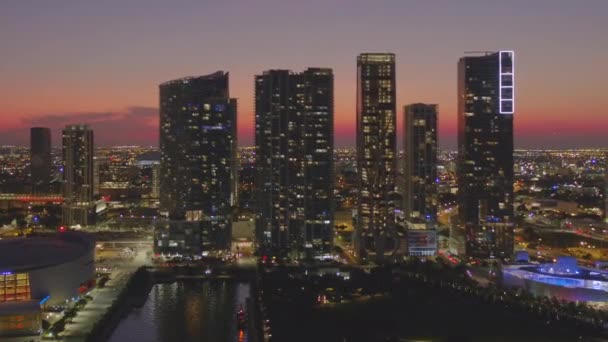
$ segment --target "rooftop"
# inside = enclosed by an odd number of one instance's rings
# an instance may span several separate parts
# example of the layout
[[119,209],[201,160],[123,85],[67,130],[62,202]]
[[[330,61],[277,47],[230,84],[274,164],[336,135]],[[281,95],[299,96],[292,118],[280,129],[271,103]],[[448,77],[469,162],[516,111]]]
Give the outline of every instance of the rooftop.
[[395,61],[395,54],[393,53],[363,53],[358,56],[357,57],[357,62],[360,63],[394,63]]
[[226,76],[228,72],[221,71],[217,71],[215,72],[207,75],[193,76],[189,76],[176,79],[168,81],[165,82],[160,84],[160,86],[183,83],[187,83],[192,80],[208,80],[221,79],[221,78]]
[[17,272],[46,267],[60,264],[68,262],[84,255],[88,252],[94,249],[95,243],[93,236],[85,233],[74,232],[56,233],[51,236],[40,236],[0,240],[0,272]]

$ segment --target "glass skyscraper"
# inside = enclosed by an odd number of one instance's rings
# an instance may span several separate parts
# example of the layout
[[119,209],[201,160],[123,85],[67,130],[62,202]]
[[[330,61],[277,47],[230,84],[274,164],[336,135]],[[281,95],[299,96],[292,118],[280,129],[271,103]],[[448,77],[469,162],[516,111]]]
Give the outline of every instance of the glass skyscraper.
[[64,204],[62,212],[62,216],[63,224],[70,225],[89,225],[94,223],[93,182],[93,167],[94,145],[93,131],[86,125],[67,125],[62,132],[63,178],[63,190]]
[[465,229],[465,251],[467,256],[478,257],[509,257],[513,251],[513,224],[514,212],[513,201],[513,124],[514,102],[514,53],[509,50],[475,56],[468,56],[461,58],[458,64],[458,168],[459,218]]
[[436,223],[437,219],[437,207],[438,203],[437,192],[437,105],[417,103],[404,106],[404,155],[405,159],[404,168],[404,203],[403,207],[405,218],[409,220],[416,220],[421,222]]
[[395,229],[395,206],[396,140],[396,94],[395,71],[395,55],[391,53],[364,53],[357,57],[357,135],[356,139],[358,182],[358,200],[355,239],[355,250],[360,257],[372,259],[379,262],[392,258],[399,245]]
[[229,98],[229,83],[228,73],[220,71],[209,75],[183,78],[166,82],[160,85],[160,148],[161,152],[160,173],[160,210],[168,219],[162,221],[156,229],[155,238],[155,249],[157,253],[170,254],[198,254],[211,251],[218,252],[229,248],[231,240],[232,207],[236,200],[236,179],[237,175],[236,160],[237,137],[236,132],[236,99]]
[[51,132],[50,128],[40,127],[33,127],[30,131],[30,155],[32,193],[45,193],[49,191],[49,186],[51,179],[52,160],[51,157]]
[[324,258],[330,254],[333,241],[334,206],[333,201],[334,176],[333,153],[333,74],[331,69],[309,68],[301,73],[293,73],[287,70],[269,70],[255,77],[255,127],[256,161],[255,201],[258,206],[257,235],[258,246],[263,253],[300,258]]

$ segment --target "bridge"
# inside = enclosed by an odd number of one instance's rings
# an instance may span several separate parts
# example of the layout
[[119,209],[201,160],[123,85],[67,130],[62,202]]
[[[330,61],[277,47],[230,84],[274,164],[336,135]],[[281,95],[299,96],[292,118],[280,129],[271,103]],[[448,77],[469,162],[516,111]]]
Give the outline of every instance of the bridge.
[[39,195],[27,194],[3,193],[0,196],[0,201],[15,201],[29,203],[63,203],[64,200],[62,196],[58,194]]

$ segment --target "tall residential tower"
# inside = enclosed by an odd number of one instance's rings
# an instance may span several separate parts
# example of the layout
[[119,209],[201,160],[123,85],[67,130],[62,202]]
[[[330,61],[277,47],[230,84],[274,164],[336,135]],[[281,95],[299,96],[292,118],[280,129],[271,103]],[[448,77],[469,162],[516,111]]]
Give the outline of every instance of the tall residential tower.
[[407,253],[411,256],[431,256],[436,255],[437,247],[436,231],[438,198],[437,185],[437,105],[431,104],[416,103],[404,106],[404,171],[403,194],[403,207],[404,227],[406,227],[407,245]]
[[458,158],[459,218],[465,229],[465,251],[467,256],[478,257],[509,257],[513,251],[513,220],[514,216],[513,179],[513,124],[514,102],[514,53],[509,50],[474,56],[468,56],[461,58],[458,64]]
[[51,155],[51,132],[50,128],[40,127],[33,127],[30,131],[30,157],[32,193],[45,193],[49,191],[49,186],[51,179],[52,162]]
[[155,249],[157,253],[168,254],[187,254],[196,255],[205,252],[218,252],[229,248],[231,239],[232,207],[235,203],[236,192],[235,185],[238,171],[235,167],[237,136],[236,100],[229,97],[229,74],[219,71],[209,75],[183,78],[166,82],[160,85],[160,148],[161,152],[160,173],[160,209],[169,218],[160,222],[155,234]]
[[396,94],[395,71],[395,55],[391,53],[364,53],[357,57],[357,135],[356,139],[358,182],[359,187],[355,241],[355,250],[360,257],[369,258],[379,262],[388,261],[399,247],[395,229],[395,201],[394,197],[396,165]]
[[403,208],[406,219],[434,223],[437,219],[437,207],[438,203],[437,194],[437,105],[417,103],[404,106],[404,150],[405,154],[404,173],[405,182],[403,199],[404,203]]
[[323,258],[329,256],[333,241],[333,216],[334,212],[333,197],[334,177],[333,154],[333,74],[331,69],[309,68],[301,73],[293,73],[287,70],[269,70],[255,77],[255,131],[256,153],[256,188],[255,195],[259,213],[256,230],[259,247],[262,252],[296,258]]
[[67,125],[62,132],[63,151],[63,190],[64,204],[62,212],[63,225],[89,225],[94,223],[95,216],[95,208],[93,200],[93,166],[94,146],[93,131],[86,125]]

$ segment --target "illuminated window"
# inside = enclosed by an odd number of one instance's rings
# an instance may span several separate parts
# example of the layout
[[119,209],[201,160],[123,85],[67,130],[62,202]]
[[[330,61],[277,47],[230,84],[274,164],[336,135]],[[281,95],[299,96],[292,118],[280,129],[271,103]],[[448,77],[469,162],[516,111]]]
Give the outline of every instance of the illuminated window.
[[21,333],[25,332],[29,332],[36,333],[41,327],[41,320],[40,313],[29,313],[31,314],[17,315],[0,316],[0,332],[6,333],[17,332]]
[[13,274],[7,273],[0,275],[0,302],[11,301],[25,301],[31,299],[30,287],[29,282],[29,276],[27,273],[23,273]]

